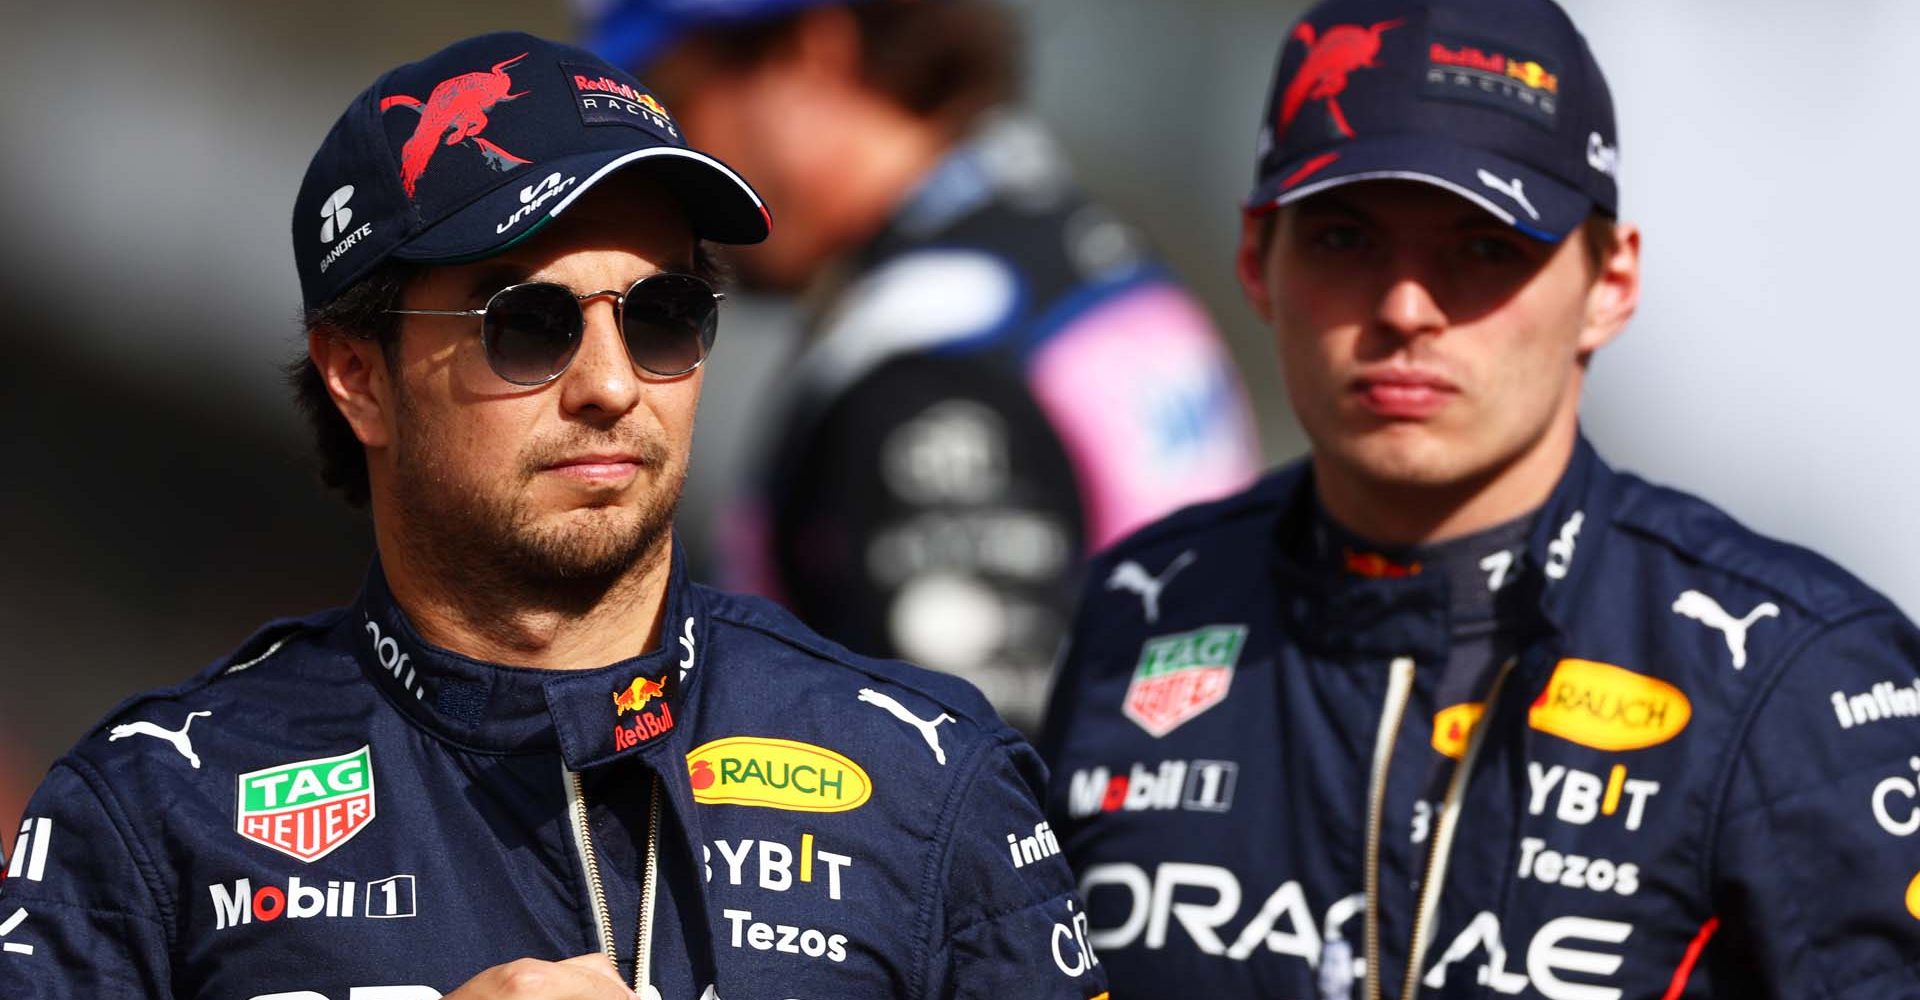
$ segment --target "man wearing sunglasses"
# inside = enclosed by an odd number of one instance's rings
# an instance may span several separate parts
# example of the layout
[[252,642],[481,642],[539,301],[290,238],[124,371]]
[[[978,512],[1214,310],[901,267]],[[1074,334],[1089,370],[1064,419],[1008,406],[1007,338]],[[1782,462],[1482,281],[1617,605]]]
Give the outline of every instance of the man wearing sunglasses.
[[1051,817],[1085,895],[1091,938],[1122,997],[1529,998],[1588,1000],[1920,997],[1920,757],[1920,632],[1887,600],[1813,553],[1758,537],[1703,501],[1612,471],[1580,433],[1578,405],[1592,358],[1624,329],[1639,299],[1640,231],[1617,220],[1619,144],[1608,87],[1583,37],[1550,0],[1327,0],[1283,34],[1236,262],[1244,293],[1275,338],[1291,400],[1313,452],[1235,499],[1182,512],[1139,533],[1096,562],[1047,723]]
[[353,101],[321,145],[295,199],[292,236],[307,309],[309,355],[296,374],[333,482],[371,510],[378,556],[350,607],[271,625],[189,682],[127,701],[59,762],[29,806],[0,897],[0,996],[413,1000],[1017,995],[1082,1000],[1105,992],[1066,870],[1037,806],[1041,766],[972,688],[955,679],[858,657],[813,635],[776,607],[689,583],[671,531],[718,303],[703,242],[751,243],[766,237],[769,219],[749,184],[717,160],[687,147],[672,116],[638,81],[581,50],[516,33],[476,37],[388,73]]

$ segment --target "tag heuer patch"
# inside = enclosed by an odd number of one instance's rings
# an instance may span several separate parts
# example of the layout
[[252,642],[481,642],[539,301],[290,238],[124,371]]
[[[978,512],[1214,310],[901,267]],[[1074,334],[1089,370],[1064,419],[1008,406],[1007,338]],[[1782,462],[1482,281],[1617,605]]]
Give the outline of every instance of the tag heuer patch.
[[243,837],[308,863],[320,859],[352,838],[375,819],[375,793],[369,746],[349,753],[279,765],[238,775],[236,829]]
[[1123,713],[1152,735],[1159,738],[1226,698],[1235,666],[1244,646],[1248,628],[1243,625],[1214,625],[1187,632],[1149,638],[1144,644],[1124,702]]

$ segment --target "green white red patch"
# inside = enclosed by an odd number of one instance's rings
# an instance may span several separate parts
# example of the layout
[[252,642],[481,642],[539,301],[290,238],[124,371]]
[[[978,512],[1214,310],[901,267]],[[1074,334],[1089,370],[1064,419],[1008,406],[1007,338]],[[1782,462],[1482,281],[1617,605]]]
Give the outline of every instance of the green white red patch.
[[317,861],[351,839],[373,821],[377,812],[369,746],[348,753],[274,766],[238,775],[236,829],[243,837],[305,862]]
[[1144,644],[1123,704],[1123,713],[1154,737],[1161,737],[1225,699],[1229,690],[1235,666],[1244,647],[1247,633],[1246,625],[1212,625],[1190,631],[1149,638]]

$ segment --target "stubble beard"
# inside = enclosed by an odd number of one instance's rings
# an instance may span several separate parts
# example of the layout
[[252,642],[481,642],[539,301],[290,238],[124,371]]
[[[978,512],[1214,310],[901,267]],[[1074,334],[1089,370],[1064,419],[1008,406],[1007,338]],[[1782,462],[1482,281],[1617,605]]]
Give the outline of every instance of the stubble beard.
[[[414,557],[464,603],[489,608],[495,612],[541,610],[580,614],[592,609],[617,587],[664,560],[687,472],[685,462],[669,462],[666,450],[658,441],[606,440],[612,435],[596,435],[594,441],[545,442],[522,455],[512,480],[497,490],[480,489],[446,475],[434,458],[433,442],[403,433],[397,442],[394,493]],[[529,490],[539,472],[553,457],[600,449],[637,451],[654,478],[637,503],[588,505],[557,513],[537,508]]]

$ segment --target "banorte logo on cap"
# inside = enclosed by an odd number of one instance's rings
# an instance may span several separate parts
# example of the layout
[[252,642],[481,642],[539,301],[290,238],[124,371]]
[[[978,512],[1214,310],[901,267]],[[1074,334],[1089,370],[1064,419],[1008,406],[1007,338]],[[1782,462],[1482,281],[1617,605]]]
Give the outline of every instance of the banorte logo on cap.
[[438,148],[470,143],[481,152],[490,168],[502,172],[530,162],[507,151],[481,136],[490,123],[488,112],[497,104],[526,96],[529,91],[512,92],[512,82],[506,70],[526,57],[526,52],[493,65],[490,70],[461,74],[438,83],[425,101],[406,95],[394,95],[383,98],[379,107],[383,113],[394,107],[407,107],[421,114],[418,126],[402,147],[401,158],[403,187],[410,198],[414,196],[418,182]]

